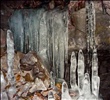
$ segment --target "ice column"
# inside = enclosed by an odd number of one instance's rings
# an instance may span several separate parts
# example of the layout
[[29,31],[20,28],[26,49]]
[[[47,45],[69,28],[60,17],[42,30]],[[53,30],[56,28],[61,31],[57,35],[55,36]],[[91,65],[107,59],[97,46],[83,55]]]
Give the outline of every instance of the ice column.
[[62,78],[64,78],[64,64],[67,63],[68,59],[67,61],[68,57],[68,12],[66,8],[66,10],[54,9],[51,13],[51,21],[50,19],[51,25],[50,23],[52,30],[51,28],[52,36],[52,48],[53,58],[53,62],[54,72],[56,72],[56,76]]

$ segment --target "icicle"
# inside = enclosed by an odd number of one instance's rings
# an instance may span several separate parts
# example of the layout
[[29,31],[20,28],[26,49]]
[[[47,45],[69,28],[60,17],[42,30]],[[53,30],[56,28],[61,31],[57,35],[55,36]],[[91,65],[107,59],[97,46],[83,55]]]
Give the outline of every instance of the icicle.
[[42,54],[43,59],[46,60],[47,60],[47,49],[48,45],[47,42],[48,44],[47,39],[48,39],[47,36],[48,33],[47,32],[46,19],[45,20],[46,16],[46,12],[45,11],[40,21],[40,25],[39,34],[40,32],[39,37],[39,41],[40,39],[39,44],[39,52],[41,56]]
[[21,15],[22,11],[20,10],[16,10],[12,15],[9,20],[9,26],[11,30],[13,33],[14,38],[14,42],[16,46],[15,47],[16,50],[23,52],[24,46],[24,36],[25,38],[24,33],[23,21],[22,17],[23,19],[22,13]]
[[[62,10],[58,8],[56,9],[50,10],[48,11],[43,8],[39,8],[41,9],[23,9],[15,11],[15,12],[12,16],[9,22],[10,29],[13,31],[14,35],[15,45],[17,46],[16,49],[17,50],[21,51],[26,52],[29,50],[34,50],[43,57],[45,61],[53,66],[53,71],[54,75],[60,78],[64,78],[64,68],[65,62],[67,65],[68,59],[68,10],[66,9]],[[17,27],[16,24],[16,23],[19,23]],[[18,19],[20,20],[15,20]],[[19,35],[20,32],[20,37]]]
[[72,100],[72,99],[69,94],[68,86],[66,82],[63,82],[62,85],[62,91],[61,100]]
[[52,91],[49,91],[48,96],[48,100],[55,100],[54,95]]
[[78,57],[78,71],[77,69],[78,77],[78,84],[80,95],[82,92],[82,81],[84,77],[84,72],[85,68],[84,61],[84,56],[82,50],[79,50]]
[[56,67],[56,70],[55,68],[57,75],[55,76],[62,78],[64,78],[64,62],[67,62],[68,56],[67,58],[68,54],[68,29],[67,31],[68,21],[67,10],[65,11],[58,9],[56,9],[52,11],[52,21],[51,19],[52,23],[51,21],[52,29],[52,38],[53,42],[52,40],[53,44],[53,67]]

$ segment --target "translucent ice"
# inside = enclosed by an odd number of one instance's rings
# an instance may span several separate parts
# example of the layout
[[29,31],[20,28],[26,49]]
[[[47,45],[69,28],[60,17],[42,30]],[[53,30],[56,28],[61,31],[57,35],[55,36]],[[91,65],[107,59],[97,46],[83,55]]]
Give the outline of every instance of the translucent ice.
[[[13,100],[14,100],[13,96],[16,92],[16,89],[14,85],[15,81],[13,70],[14,54],[14,43],[12,34],[10,30],[7,30],[7,62],[8,68],[7,75],[8,83],[11,85],[8,90],[8,94],[11,100]],[[12,99],[12,98],[13,98],[13,99]]]
[[14,79],[13,67],[14,57],[14,43],[12,34],[10,30],[7,30],[7,63],[8,67],[7,78],[9,83],[13,85],[15,80]]
[[61,100],[72,100],[72,99],[69,94],[68,86],[66,82],[63,82],[62,85],[62,91]]
[[77,69],[78,77],[78,85],[80,93],[81,95],[82,89],[82,84],[83,82],[82,81],[84,77],[84,72],[85,68],[84,61],[84,56],[82,50],[79,50],[78,57],[78,71]]
[[89,75],[90,74],[86,73],[85,74],[83,81],[82,93],[79,97],[78,100],[98,100],[96,98],[92,93],[90,87],[90,80]]

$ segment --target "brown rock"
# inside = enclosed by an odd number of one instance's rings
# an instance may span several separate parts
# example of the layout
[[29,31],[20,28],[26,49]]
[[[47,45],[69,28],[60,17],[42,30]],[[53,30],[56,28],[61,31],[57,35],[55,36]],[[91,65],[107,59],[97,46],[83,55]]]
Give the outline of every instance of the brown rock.
[[[42,62],[42,60],[40,58],[35,52],[31,51],[30,52],[23,56],[23,57],[20,61],[20,66],[21,70],[25,72],[27,71],[30,72],[28,71],[32,72],[30,74],[34,80],[35,82],[37,79],[37,83],[36,81],[35,84],[37,86],[33,86],[37,88],[36,90],[41,90],[39,89],[44,90],[49,87],[50,81],[49,73],[48,72],[46,68]],[[30,77],[26,78],[29,79],[29,78]],[[42,88],[45,87],[45,89]]]
[[[14,54],[14,65],[13,63],[14,69],[12,69],[16,72],[19,70],[20,60],[24,54],[20,52],[18,52]],[[5,55],[1,57],[1,68],[7,71],[7,54],[5,54]]]

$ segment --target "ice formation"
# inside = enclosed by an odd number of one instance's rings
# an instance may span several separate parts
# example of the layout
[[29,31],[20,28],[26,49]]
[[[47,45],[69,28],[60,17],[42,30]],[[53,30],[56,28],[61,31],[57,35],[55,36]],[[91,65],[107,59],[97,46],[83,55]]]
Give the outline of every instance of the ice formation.
[[72,100],[72,99],[69,94],[69,91],[68,86],[66,82],[63,82],[62,85],[62,91],[61,100]]
[[14,57],[14,43],[12,33],[10,30],[7,30],[7,62],[8,68],[7,75],[8,83],[10,86],[8,90],[7,89],[8,95],[8,97],[13,100],[17,99],[12,96],[16,93],[16,89],[14,83],[15,85],[15,81],[13,69]]
[[[61,77],[59,78],[64,78],[64,64],[67,63],[68,59],[68,12],[67,8],[66,8],[62,10],[58,8],[51,10],[48,11],[43,8],[38,8],[40,9],[26,9],[16,10],[9,21],[9,24],[10,28],[14,34],[14,41],[16,46],[15,49],[19,51],[25,52],[25,53],[29,51],[29,50],[33,50],[40,54],[43,58],[45,62],[47,62],[52,66],[53,66],[52,68],[54,76]],[[17,22],[17,26],[16,24]]]
[[82,50],[79,50],[78,57],[78,71],[77,69],[78,77],[78,85],[80,92],[81,95],[82,89],[83,83],[82,85],[83,82],[82,81],[84,77],[84,72],[85,68],[84,61],[84,56]]

